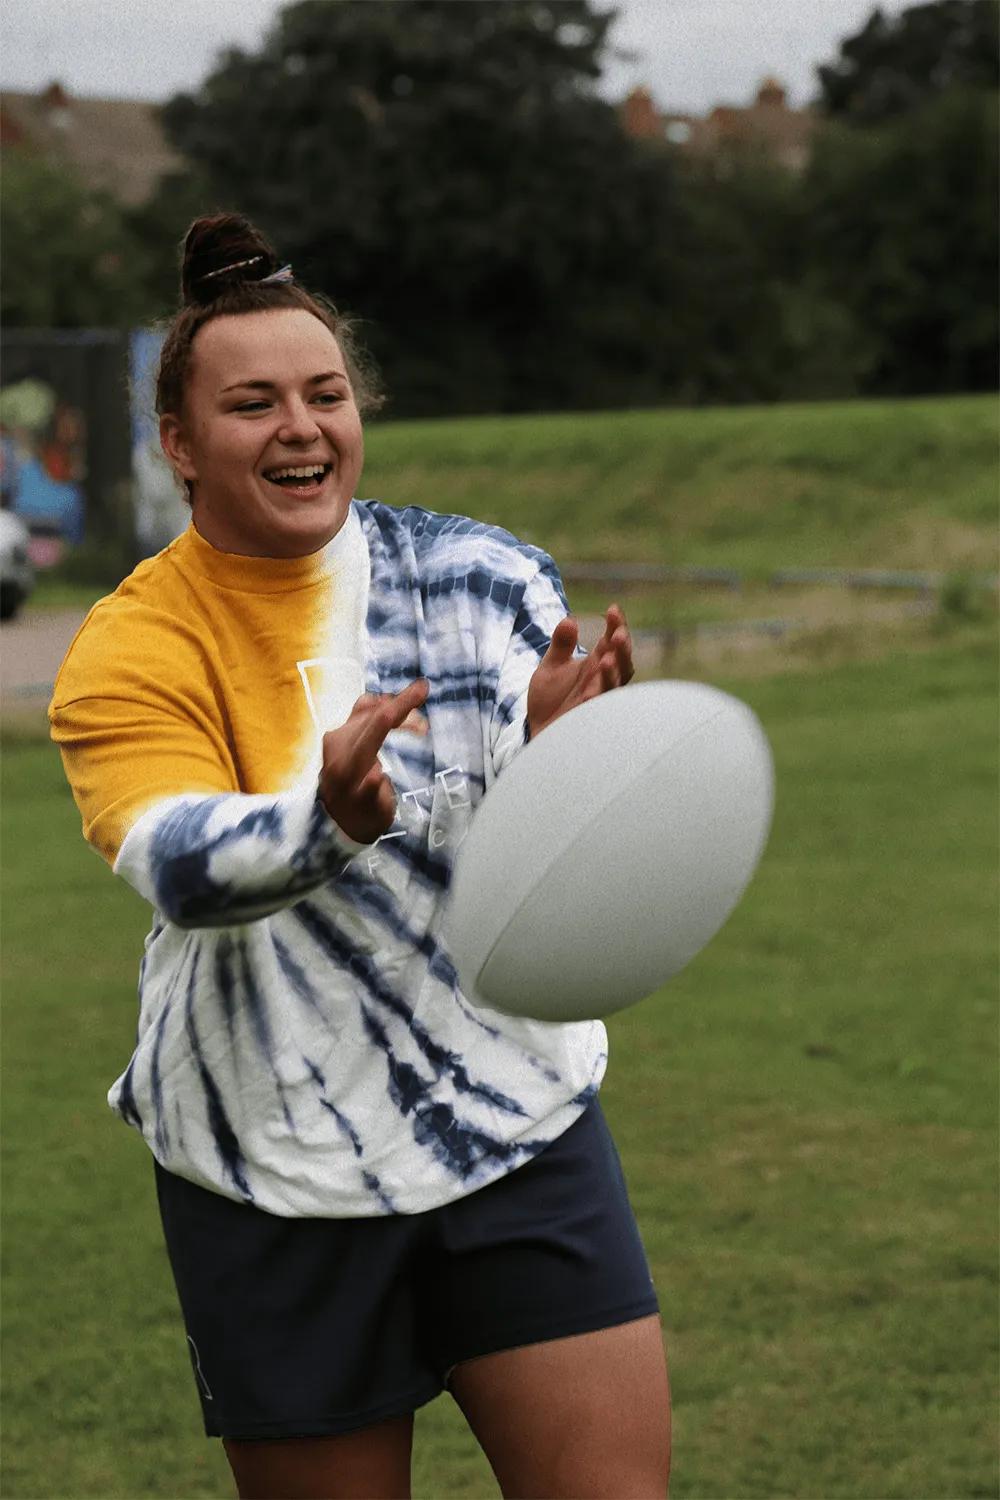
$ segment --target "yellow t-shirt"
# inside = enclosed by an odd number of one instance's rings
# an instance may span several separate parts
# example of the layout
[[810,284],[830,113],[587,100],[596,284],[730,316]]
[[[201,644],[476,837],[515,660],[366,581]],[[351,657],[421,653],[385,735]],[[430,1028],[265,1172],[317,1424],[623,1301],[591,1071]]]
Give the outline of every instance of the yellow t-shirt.
[[92,608],[60,671],[50,712],[52,730],[83,819],[85,836],[112,865],[136,818],[163,799],[179,793],[284,792],[317,773],[318,731],[343,723],[364,688],[360,645],[368,590],[358,587],[359,535],[350,525],[321,553],[297,559],[262,559],[222,553],[210,546],[192,526],[162,554],[141,564],[116,592]]

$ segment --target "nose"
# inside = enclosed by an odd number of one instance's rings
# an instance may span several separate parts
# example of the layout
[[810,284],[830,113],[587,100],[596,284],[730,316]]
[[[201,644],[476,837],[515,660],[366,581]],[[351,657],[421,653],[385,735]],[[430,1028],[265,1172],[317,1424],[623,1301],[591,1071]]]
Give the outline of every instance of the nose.
[[312,442],[321,432],[314,415],[307,404],[298,396],[291,396],[286,404],[277,434],[279,441],[302,444]]

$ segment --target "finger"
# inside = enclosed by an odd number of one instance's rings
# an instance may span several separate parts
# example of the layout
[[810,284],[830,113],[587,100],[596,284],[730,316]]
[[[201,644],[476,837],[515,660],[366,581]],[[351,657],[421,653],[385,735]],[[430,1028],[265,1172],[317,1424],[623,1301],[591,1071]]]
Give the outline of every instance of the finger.
[[[410,684],[397,694],[383,694],[370,716],[362,721],[358,737],[349,753],[349,765],[358,775],[366,769],[377,755],[389,733],[403,726],[416,712],[417,706],[425,700],[430,686],[422,679],[419,683]],[[420,732],[426,732],[426,727]]]
[[618,604],[613,604],[605,611],[605,628],[601,638],[597,644],[597,649],[604,651],[611,648],[614,638],[620,629],[624,628],[627,632],[624,612]]
[[604,654],[595,648],[580,665],[580,672],[572,698],[576,702],[585,701],[603,691],[603,668]]
[[369,692],[363,693],[354,703],[351,712],[366,710],[389,703],[401,703],[407,696],[415,708],[425,701],[429,693],[430,682],[425,678],[419,678],[408,684],[396,694],[388,693],[377,694]]
[[390,779],[381,771],[381,767],[377,764],[350,794],[354,817],[362,816],[366,830],[364,834],[358,833],[353,834],[364,842],[371,842],[381,834],[387,832],[394,822],[398,805],[397,795]]
[[583,702],[628,682],[634,674],[631,656],[631,639],[627,631],[616,628],[613,639],[597,645],[581,665],[581,670],[571,703]]
[[634,666],[632,652],[633,643],[627,628],[620,626],[615,631],[612,637],[611,644],[616,660],[620,682],[624,684],[631,680],[634,673]]
[[376,793],[386,777],[385,771],[380,762],[376,759],[360,781],[355,789],[358,795],[372,794]]
[[365,695],[371,702],[361,705],[363,712],[351,716],[343,728],[353,730],[353,743],[349,737],[344,762],[337,772],[338,778],[349,785],[356,784],[369,770],[388,733],[401,726],[410,713],[426,700],[429,690],[427,679],[418,679],[394,695]]
[[614,644],[604,637],[591,652],[584,666],[585,676],[589,679],[590,675],[596,675],[603,685],[608,686],[612,685],[608,676],[609,672],[613,669],[617,669],[617,654]]
[[[419,712],[417,708],[413,708],[406,715],[402,722],[395,724],[394,728],[413,732],[423,735],[429,731],[429,724],[427,718]],[[374,703],[385,705],[396,701],[393,695],[369,695]]]
[[424,735],[428,732],[429,726],[427,719],[415,710],[411,710],[399,728]]
[[596,668],[600,678],[603,691],[626,684],[634,674],[631,638],[626,628],[617,626],[610,639],[599,644],[592,653],[596,661]]
[[581,685],[579,698],[582,703],[598,696],[605,690],[602,673],[598,664],[598,669],[591,673]]
[[401,727],[405,722],[427,699],[430,685],[427,679],[422,678],[408,684],[398,692],[379,695],[376,706],[378,717],[389,726],[386,732]]
[[[368,773],[374,769],[373,762],[386,733],[387,704],[391,702],[389,695],[366,694],[363,699],[359,699],[344,725],[323,738],[324,769],[333,774],[340,783],[358,787]],[[328,756],[333,756],[333,765],[328,764]]]
[[624,649],[631,652],[631,637],[626,625],[622,623],[615,624],[613,629],[610,622],[608,627],[594,649],[601,654],[605,654],[610,651],[618,655]]
[[632,643],[631,638],[627,637],[625,642],[620,644],[617,651],[617,656],[620,679],[623,685],[628,683],[634,675],[634,666],[632,652]]
[[418,708],[424,704],[429,694],[430,683],[422,678],[409,684],[392,698],[393,716],[392,729],[403,728],[420,733],[426,733],[428,727],[426,719],[417,712]]
[[612,651],[602,656],[600,666],[600,675],[604,690],[608,690],[620,685],[621,678],[617,656]]

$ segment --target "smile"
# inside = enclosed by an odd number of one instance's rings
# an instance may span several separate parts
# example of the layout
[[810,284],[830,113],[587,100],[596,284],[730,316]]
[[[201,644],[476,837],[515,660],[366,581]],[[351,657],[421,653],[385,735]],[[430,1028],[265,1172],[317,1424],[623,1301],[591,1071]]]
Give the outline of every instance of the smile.
[[264,476],[268,481],[287,489],[295,489],[308,490],[317,489],[322,483],[332,466],[328,464],[315,463],[307,465],[281,467],[267,471]]

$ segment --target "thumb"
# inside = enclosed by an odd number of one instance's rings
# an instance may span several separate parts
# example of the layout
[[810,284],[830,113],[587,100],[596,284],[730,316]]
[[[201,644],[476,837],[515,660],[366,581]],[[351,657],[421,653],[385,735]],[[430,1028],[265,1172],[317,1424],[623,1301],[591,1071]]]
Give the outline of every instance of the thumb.
[[556,662],[561,662],[571,658],[576,647],[578,636],[578,626],[576,620],[571,616],[567,616],[560,620],[553,631],[549,647],[546,653],[547,657]]

